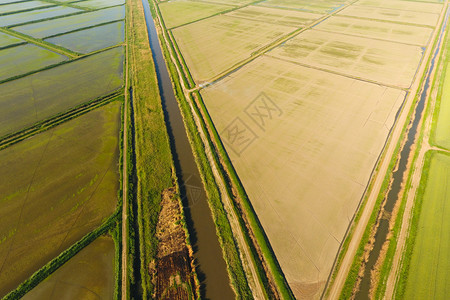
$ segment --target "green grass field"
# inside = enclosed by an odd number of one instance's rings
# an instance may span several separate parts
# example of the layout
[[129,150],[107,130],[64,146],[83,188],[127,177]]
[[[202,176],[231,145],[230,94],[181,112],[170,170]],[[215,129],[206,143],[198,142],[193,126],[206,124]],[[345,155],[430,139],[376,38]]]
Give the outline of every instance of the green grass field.
[[439,146],[450,149],[450,101],[450,73],[449,62],[446,66],[445,78],[443,84],[443,88],[442,93],[440,99],[440,107],[436,124],[433,138],[433,142]]
[[26,73],[32,71],[67,60],[68,58],[59,54],[31,44],[27,44],[1,50],[0,51],[0,80],[2,80]]
[[124,6],[120,6],[86,13],[62,18],[54,19],[22,26],[13,27],[13,30],[38,38],[43,38],[91,26],[107,22],[124,19],[125,15],[125,10]]
[[108,94],[122,87],[123,81],[123,48],[119,47],[78,60],[16,80],[10,81],[0,85],[0,136],[20,130],[37,122],[98,97]]
[[415,237],[409,264],[409,268],[403,272],[403,278],[407,278],[404,293],[400,298],[409,299],[446,299],[450,293],[450,282],[448,278],[450,267],[450,217],[450,206],[448,202],[450,198],[450,155],[432,151],[428,156],[425,166],[414,210],[414,214],[419,214],[419,218],[416,229],[414,227],[412,233]]
[[118,159],[119,155],[120,109],[121,103],[117,101],[95,110],[5,149],[0,151],[0,298],[16,287],[34,272],[82,237],[102,224],[115,210],[119,185]]
[[27,294],[21,299],[28,300],[32,300],[45,299],[49,300],[72,299],[113,299],[114,295],[114,244],[112,238],[105,236],[101,236],[77,254],[70,260],[44,281]]
[[83,30],[47,39],[45,40],[48,42],[66,48],[75,52],[86,54],[95,51],[112,46],[123,43],[124,39],[124,22],[120,21]]

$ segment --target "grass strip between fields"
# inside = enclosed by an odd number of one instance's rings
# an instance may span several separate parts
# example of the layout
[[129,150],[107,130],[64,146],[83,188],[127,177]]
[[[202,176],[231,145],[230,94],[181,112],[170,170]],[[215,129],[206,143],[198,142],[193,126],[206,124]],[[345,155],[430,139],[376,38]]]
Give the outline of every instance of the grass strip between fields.
[[[160,43],[171,78],[174,89],[187,131],[189,140],[193,149],[194,156],[202,178],[206,191],[209,205],[211,209],[214,222],[216,226],[216,230],[223,253],[232,285],[239,299],[251,299],[252,297],[245,274],[234,237],[221,199],[220,192],[215,181],[210,165],[205,153],[205,149],[202,141],[200,137],[190,109],[179,81],[179,76],[184,76],[184,74],[179,75],[173,61],[172,61],[168,47],[164,41]],[[158,12],[155,8],[156,4],[152,1],[149,2],[153,18],[155,18]],[[165,38],[160,36],[160,40]]]
[[[127,32],[129,40],[130,82],[132,86],[129,113],[130,118],[129,127],[129,145],[135,146],[127,152],[129,185],[129,239],[128,267],[130,282],[127,286],[132,293],[131,297],[136,296],[146,299],[151,298],[156,290],[149,271],[149,265],[155,260],[158,249],[158,240],[155,235],[160,209],[161,196],[163,191],[175,185],[179,191],[176,181],[168,135],[166,128],[155,68],[149,43],[142,4],[141,0],[131,0],[128,7],[127,16],[128,21]],[[190,244],[185,220],[183,213],[181,224],[185,230],[186,244]],[[142,295],[133,295],[133,290],[139,288],[139,284],[142,288]],[[194,274],[197,285],[198,280]],[[177,199],[181,203],[178,194]],[[138,273],[134,272],[136,267]]]

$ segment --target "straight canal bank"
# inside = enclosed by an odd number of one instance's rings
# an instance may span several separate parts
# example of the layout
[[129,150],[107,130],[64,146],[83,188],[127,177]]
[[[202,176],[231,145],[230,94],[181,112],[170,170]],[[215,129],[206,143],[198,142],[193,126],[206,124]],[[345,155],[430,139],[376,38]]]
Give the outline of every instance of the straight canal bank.
[[179,185],[192,246],[198,275],[201,285],[200,291],[202,299],[234,299],[235,295],[230,285],[227,269],[219,242],[204,188],[187,135],[183,120],[160,46],[156,29],[147,0],[142,0],[150,44],[157,74],[159,88],[165,120],[170,141],[173,158]]
[[373,281],[372,276],[372,272],[380,256],[383,245],[386,241],[388,236],[392,213],[396,205],[401,199],[399,196],[402,189],[404,188],[402,184],[406,179],[408,175],[408,162],[418,138],[417,134],[420,122],[422,120],[426,102],[428,96],[431,83],[431,77],[440,51],[441,45],[447,26],[449,13],[447,9],[445,17],[432,57],[430,64],[427,70],[422,89],[412,118],[405,143],[400,153],[397,163],[397,168],[393,173],[391,186],[387,194],[385,203],[383,208],[384,212],[384,216],[380,220],[374,238],[375,240],[366,263],[363,276],[358,290],[354,299],[363,300],[370,299],[371,285]]

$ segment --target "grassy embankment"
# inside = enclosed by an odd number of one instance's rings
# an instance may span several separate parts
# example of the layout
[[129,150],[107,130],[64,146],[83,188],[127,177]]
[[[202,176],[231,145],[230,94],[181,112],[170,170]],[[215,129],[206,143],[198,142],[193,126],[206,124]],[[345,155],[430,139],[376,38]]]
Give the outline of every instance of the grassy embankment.
[[[390,183],[392,179],[392,173],[397,163],[397,159],[406,136],[409,124],[407,121],[403,126],[401,135],[398,140],[387,171],[371,215],[354,258],[346,280],[340,295],[340,299],[347,299],[352,295],[353,289],[357,281],[359,271],[363,261],[363,256],[366,244],[369,243],[369,239],[372,231],[378,219],[380,211],[390,187]],[[406,204],[406,197],[407,193],[405,192],[401,200],[394,225],[390,230],[390,235],[389,244],[384,261],[382,263],[379,275],[379,283],[374,293],[381,298],[386,288],[381,285],[388,277],[396,247],[398,234],[400,233],[401,222]],[[360,208],[359,208],[352,226],[344,242],[336,263],[332,277],[331,286],[352,238],[353,231],[360,218],[366,204],[367,198],[371,191],[373,186],[373,177],[368,187],[367,191]],[[416,106],[420,96],[427,72],[423,72],[420,83],[413,102],[408,113],[407,120],[411,120],[415,111]],[[411,181],[411,171],[407,178],[405,190],[409,190]],[[378,172],[380,166],[379,163],[386,157],[384,152],[378,161],[375,172]],[[432,54],[428,59],[425,70],[428,70],[432,59]],[[411,165],[414,165],[417,158],[418,152],[415,152]],[[421,138],[418,138],[417,150],[421,145]],[[433,44],[432,49],[436,48],[437,42],[437,38]],[[430,106],[426,105],[425,116],[428,112]],[[422,136],[424,128],[420,128],[420,135]],[[392,142],[391,136],[386,146]]]
[[[242,230],[253,255],[252,259],[257,261],[259,279],[265,287],[268,280],[259,260],[257,252],[252,242],[245,222],[250,225],[252,230],[281,294],[285,299],[292,298],[292,295],[261,226],[224,148],[198,92],[195,92],[195,96],[191,95],[190,100],[193,105],[196,114],[200,117],[203,129],[207,136],[211,149],[215,149],[217,153],[213,153],[217,164],[220,168],[222,178],[227,184],[227,191],[231,199],[234,199],[231,184],[237,188],[242,204],[234,207],[237,213]],[[193,146],[195,154],[209,197],[214,219],[222,247],[232,280],[234,286],[239,295],[244,297],[248,291],[248,286],[236,246],[230,226],[222,203],[220,199],[220,193],[215,182],[209,162],[206,156],[204,147],[193,119],[191,111],[187,103],[178,80],[178,73],[170,58],[169,50],[166,44],[162,42],[162,47],[174,86],[189,134],[190,140]],[[170,47],[176,58],[176,62],[180,70],[188,70],[179,50],[174,44],[174,40],[170,32],[163,28],[170,42]],[[188,87],[192,87],[193,80],[188,72],[180,76]],[[204,118],[206,118],[209,127],[214,135],[216,144],[212,143]],[[156,11],[161,21],[162,18],[158,9],[155,10],[155,4],[150,1],[153,15]],[[204,114],[201,114],[193,98],[197,98]],[[242,211],[246,214],[247,220],[242,219]],[[221,158],[216,155],[220,152]],[[224,162],[224,166],[218,162]]]
[[[132,0],[128,8],[128,20],[127,32],[129,43],[130,75],[130,81],[132,88],[130,105],[129,144],[134,146],[127,154],[129,170],[129,200],[130,204],[129,215],[129,266],[131,295],[137,296],[147,299],[152,296],[155,288],[148,270],[151,263],[155,260],[158,249],[158,241],[155,235],[156,227],[158,220],[162,192],[176,185],[176,181],[168,136],[166,129],[155,69],[147,34],[143,9],[140,0]],[[186,242],[189,246],[189,238],[184,220],[181,225],[185,228]],[[141,295],[136,294],[139,289],[143,290]]]
[[[222,248],[227,266],[232,285],[238,297],[246,299],[251,298],[251,294],[233,236],[230,224],[226,216],[226,213],[220,198],[220,193],[215,181],[210,165],[206,156],[204,146],[200,137],[184,94],[179,80],[179,76],[175,65],[171,58],[167,45],[163,42],[161,45],[168,69],[173,83],[175,95],[179,101],[179,105],[187,131],[189,139],[193,149],[195,159],[201,175],[207,193],[210,209],[211,207],[213,219],[216,225],[216,232],[219,237],[219,242]],[[155,4],[149,0],[150,7],[154,18],[156,17],[156,12],[161,17],[158,10],[155,10]],[[185,77],[185,82],[190,82]],[[179,63],[178,59],[175,63]],[[186,76],[182,73],[182,77]]]

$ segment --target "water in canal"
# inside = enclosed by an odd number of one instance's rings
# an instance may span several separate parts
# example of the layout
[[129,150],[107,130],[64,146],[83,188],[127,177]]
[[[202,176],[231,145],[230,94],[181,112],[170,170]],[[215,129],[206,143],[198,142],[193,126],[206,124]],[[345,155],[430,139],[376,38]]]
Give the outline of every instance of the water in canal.
[[186,219],[194,252],[198,276],[201,283],[201,293],[202,299],[234,299],[235,295],[231,288],[225,263],[216,233],[215,225],[206,199],[206,195],[187,135],[165,62],[160,46],[155,26],[147,0],[142,0],[143,4],[151,48],[155,64],[164,113],[174,161],[184,207]]

